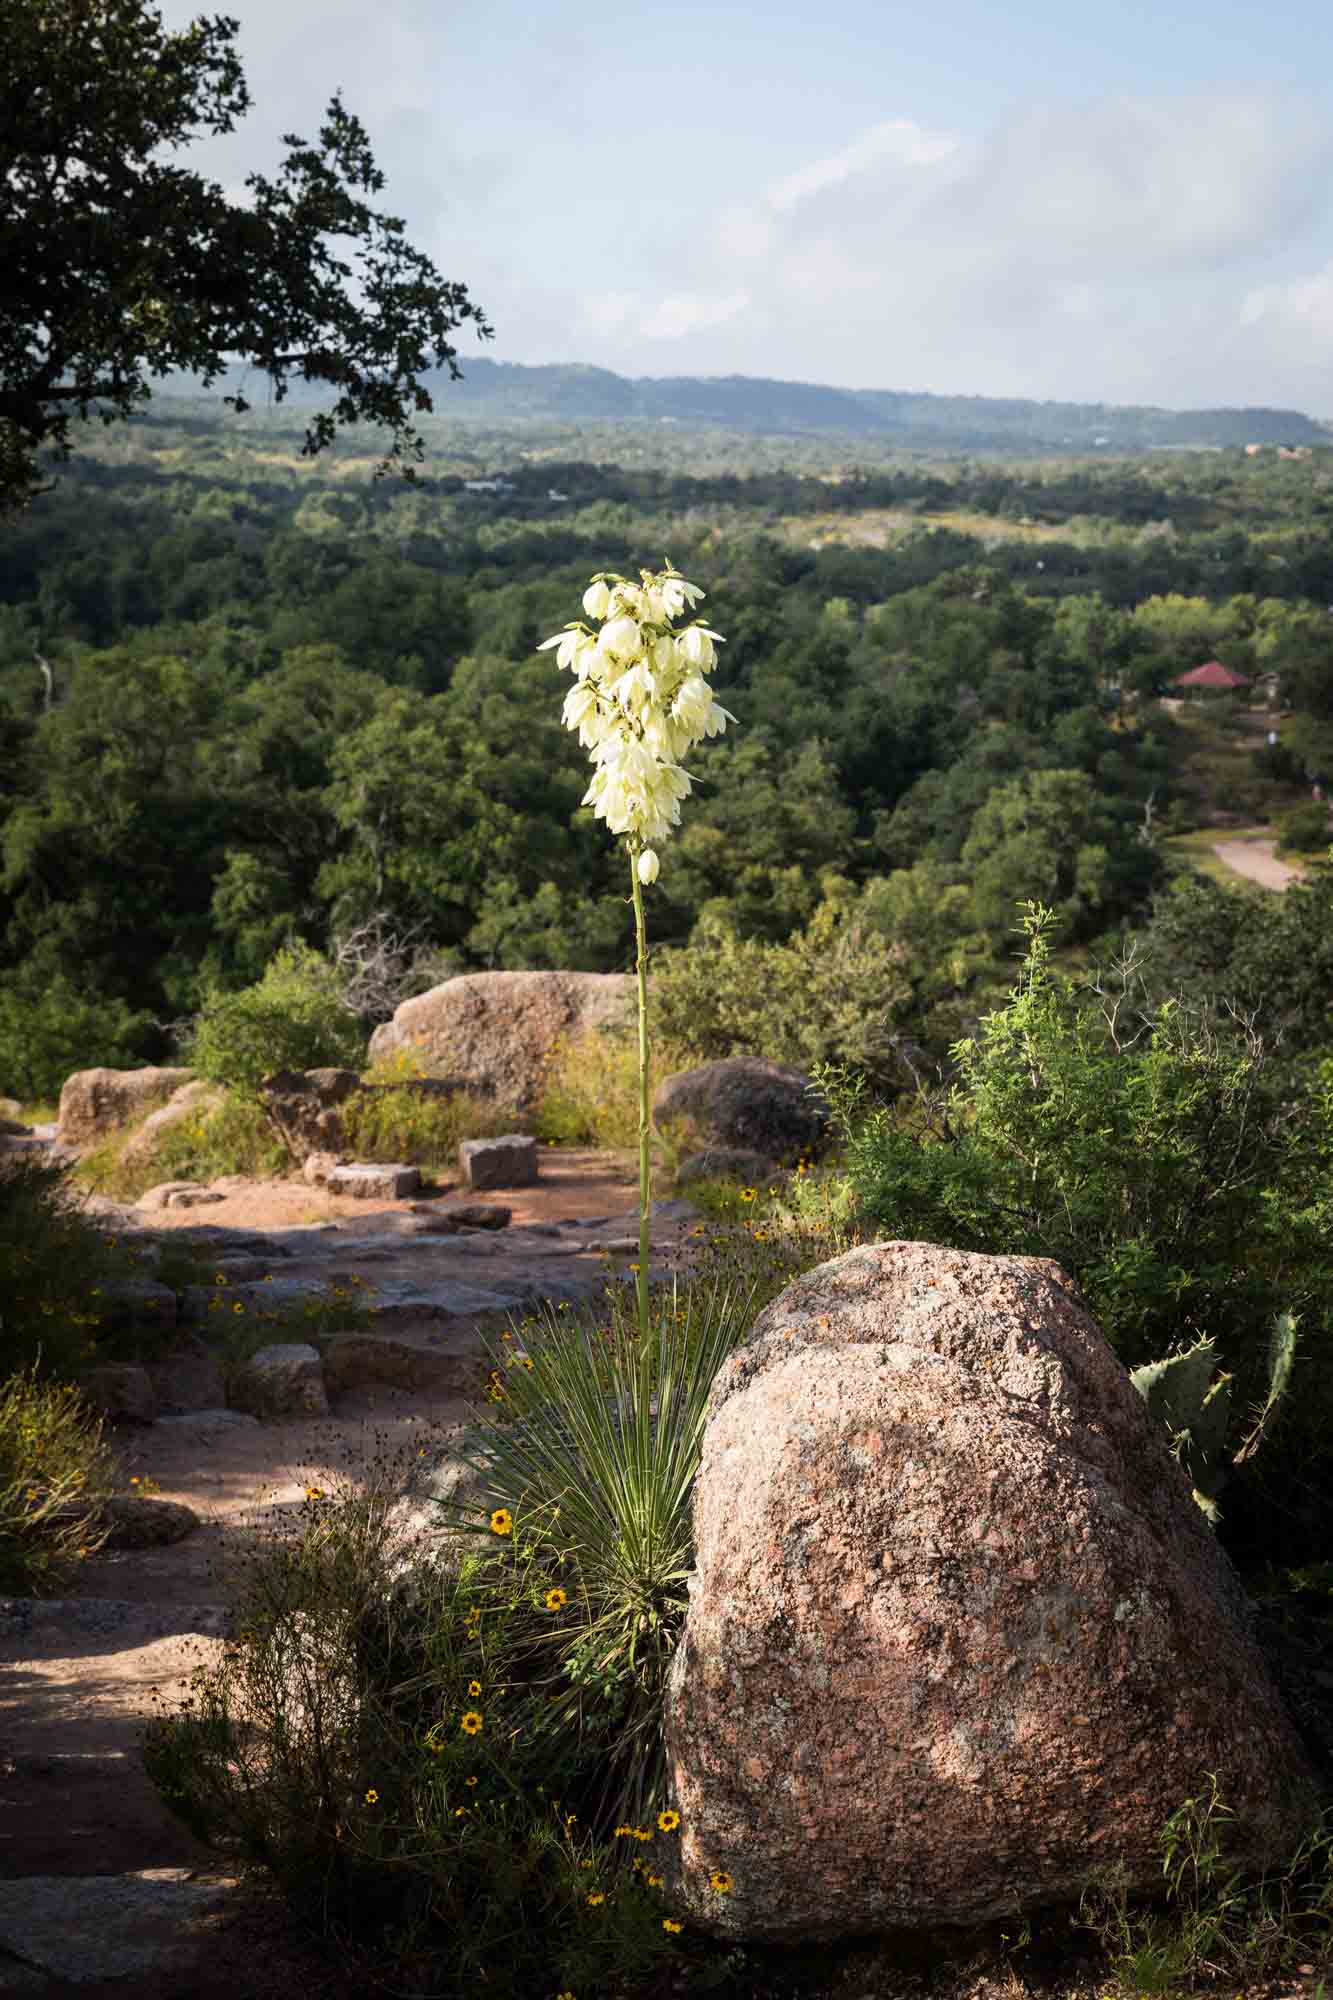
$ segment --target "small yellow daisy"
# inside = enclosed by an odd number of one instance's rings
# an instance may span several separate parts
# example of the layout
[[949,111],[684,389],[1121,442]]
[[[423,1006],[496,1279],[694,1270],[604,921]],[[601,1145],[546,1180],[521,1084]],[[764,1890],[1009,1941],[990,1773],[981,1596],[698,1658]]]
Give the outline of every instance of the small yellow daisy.
[[460,1725],[463,1731],[470,1735],[475,1735],[481,1732],[483,1725],[483,1717],[481,1713],[474,1710],[467,1712],[462,1716]]
[[658,1813],[658,1826],[661,1831],[668,1832],[676,1830],[680,1823],[680,1816],[675,1810],[668,1809]]
[[729,1894],[733,1886],[733,1878],[726,1870],[715,1870],[710,1878],[711,1886],[718,1894]]
[[548,1591],[545,1598],[546,1607],[552,1611],[559,1611],[568,1601],[567,1593],[561,1588],[555,1587]]
[[683,1927],[680,1922],[665,1917],[662,1921],[662,1926],[665,1931],[674,1934],[680,1933]]
[[498,1535],[503,1536],[509,1535],[512,1531],[513,1521],[509,1510],[500,1507],[492,1513],[490,1523],[492,1531]]
[[465,1780],[465,1784],[470,1788],[476,1787],[478,1783],[478,1779],[475,1774],[468,1776]]
[[589,1893],[586,1899],[587,1904],[591,1907],[595,1907],[601,1905],[605,1900],[604,1892],[594,1891]]
[[315,1501],[323,1498],[324,1494],[323,1489],[317,1486],[312,1485],[305,1487],[305,1495],[308,1500]]
[[753,1202],[756,1198],[757,1190],[752,1187],[740,1189],[739,1194],[740,1200],[747,1203]]
[[365,1803],[372,1806],[378,1802],[379,1795],[376,1789],[370,1787],[365,1794]]
[[469,1809],[464,1806],[461,1806],[455,1809],[454,1817],[461,1817],[470,1816]]
[[469,1681],[467,1692],[469,1696],[476,1697],[480,1696],[482,1692],[482,1685],[479,1680],[473,1679]]

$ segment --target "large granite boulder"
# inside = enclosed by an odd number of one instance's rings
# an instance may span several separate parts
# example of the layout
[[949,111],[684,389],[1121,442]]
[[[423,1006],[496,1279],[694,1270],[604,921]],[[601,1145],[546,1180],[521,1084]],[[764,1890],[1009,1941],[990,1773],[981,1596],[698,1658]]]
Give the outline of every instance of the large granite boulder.
[[400,1005],[391,1021],[379,1026],[370,1040],[370,1056],[374,1061],[404,1049],[413,1051],[468,1090],[526,1114],[540,1094],[545,1067],[559,1042],[587,1030],[617,1025],[628,1020],[636,986],[632,975],[553,971],[477,972],[457,977]]
[[771,1161],[789,1161],[817,1154],[829,1137],[830,1109],[808,1076],[792,1067],[749,1056],[715,1060],[665,1078],[654,1095],[652,1117],[660,1131],[674,1126],[685,1130],[698,1142],[694,1150],[735,1149],[756,1153]]
[[[669,1779],[683,1825],[672,1890],[684,1910],[717,1933],[785,1940],[983,1921],[1076,1896],[1095,1870],[1119,1869],[1130,1888],[1160,1887],[1162,1823],[1215,1777],[1235,1816],[1236,1858],[1255,1862],[1282,1854],[1309,1822],[1312,1776],[1250,1631],[1245,1598],[1158,1426],[1061,1270],[1046,1260],[966,1254],[911,1242],[860,1247],[798,1279],[758,1317],[749,1340],[725,1362],[711,1390],[693,1510],[697,1566],[665,1704]],[[719,1868],[734,1878],[728,1896],[709,1887]]]
[[64,1083],[59,1102],[58,1139],[64,1145],[91,1145],[169,1099],[178,1088],[194,1080],[194,1071],[182,1068],[146,1067],[132,1070],[96,1068],[73,1073]]

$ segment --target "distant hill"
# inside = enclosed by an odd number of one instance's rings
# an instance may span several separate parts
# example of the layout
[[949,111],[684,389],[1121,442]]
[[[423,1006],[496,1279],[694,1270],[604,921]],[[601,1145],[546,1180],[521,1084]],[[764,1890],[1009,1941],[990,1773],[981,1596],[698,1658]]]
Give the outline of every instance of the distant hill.
[[528,366],[467,359],[462,382],[440,381],[436,408],[446,414],[451,407],[478,416],[539,418],[555,422],[665,421],[693,427],[711,425],[764,434],[835,432],[900,440],[906,445],[975,449],[1029,442],[1054,447],[1142,448],[1154,445],[1316,444],[1329,442],[1329,432],[1302,412],[1272,409],[1210,409],[1180,412],[1154,408],[922,394],[884,390],[847,390],[814,384],[744,376],[626,378],[604,369],[577,365]]
[[[451,383],[443,370],[426,377],[439,413],[498,423],[519,420],[564,424],[634,422],[718,427],[761,435],[839,434],[928,449],[1143,449],[1151,447],[1328,444],[1333,432],[1298,411],[1262,408],[1174,411],[1156,408],[838,388],[816,384],[744,376],[627,378],[605,369],[579,364],[529,366],[464,355],[464,379]],[[325,392],[294,382],[289,400],[302,406],[325,400]],[[245,377],[247,393],[258,404],[262,379],[252,372]]]

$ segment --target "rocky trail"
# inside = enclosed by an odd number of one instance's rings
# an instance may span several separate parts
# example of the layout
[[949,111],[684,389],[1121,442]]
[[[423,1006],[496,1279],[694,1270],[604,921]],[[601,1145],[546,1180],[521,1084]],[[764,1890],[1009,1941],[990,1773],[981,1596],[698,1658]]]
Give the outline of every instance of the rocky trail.
[[[216,1655],[228,1629],[227,1564],[304,1501],[307,1487],[356,1477],[376,1456],[401,1454],[466,1417],[485,1385],[483,1334],[544,1301],[578,1303],[599,1297],[609,1277],[627,1278],[638,1247],[633,1185],[622,1161],[607,1154],[543,1151],[536,1185],[511,1191],[372,1203],[295,1184],[226,1184],[203,1207],[130,1210],[100,1202],[106,1228],[143,1248],[147,1270],[165,1248],[194,1256],[198,1279],[175,1288],[144,1276],[121,1306],[162,1327],[169,1353],[104,1385],[126,1413],[113,1432],[129,1491],[116,1541],[86,1562],[64,1598],[0,1600],[0,1993],[258,1996],[315,1992],[322,1968],[305,1958],[269,1901],[228,1874],[163,1803],[142,1766],[142,1733],[158,1702],[174,1703],[196,1665]],[[336,1287],[363,1306],[354,1330],[275,1334],[289,1359],[258,1369],[265,1419],[236,1406],[244,1381],[220,1368],[221,1337],[276,1309],[286,1318]],[[665,1275],[684,1259],[692,1208],[679,1201],[655,1206],[654,1275]]]

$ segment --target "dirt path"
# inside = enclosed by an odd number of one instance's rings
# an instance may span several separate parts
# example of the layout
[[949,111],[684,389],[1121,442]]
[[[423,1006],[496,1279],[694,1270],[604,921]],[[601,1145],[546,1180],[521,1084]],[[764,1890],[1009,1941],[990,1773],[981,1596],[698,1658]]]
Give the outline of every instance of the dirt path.
[[[305,1501],[306,1488],[359,1479],[376,1457],[414,1454],[421,1442],[468,1415],[467,1398],[375,1386],[338,1397],[328,1418],[293,1418],[227,1430],[159,1422],[114,1433],[125,1475],[192,1509],[201,1525],[184,1540],[161,1548],[101,1553],[88,1560],[60,1601],[0,1600],[0,1993],[129,1993],[207,2000],[331,1991],[283,1931],[271,1908],[218,1869],[218,1862],[166,1808],[142,1766],[143,1729],[160,1701],[174,1707],[195,1667],[217,1656],[228,1627],[227,1568]],[[478,1198],[513,1209],[513,1229],[551,1227],[552,1241],[577,1218],[604,1220],[603,1237],[620,1238],[638,1226],[625,1162],[612,1155],[543,1153],[540,1185]],[[301,1186],[250,1186],[203,1210],[154,1212],[153,1228],[207,1223],[251,1231],[400,1213],[412,1204],[335,1201]],[[685,1224],[654,1226],[654,1246],[673,1253]],[[450,1342],[466,1339],[470,1321],[450,1321]],[[505,1232],[481,1245],[501,1255]]]
[[1276,838],[1220,841],[1212,843],[1212,851],[1226,867],[1270,890],[1283,891],[1293,882],[1303,879],[1303,871],[1276,858]]

